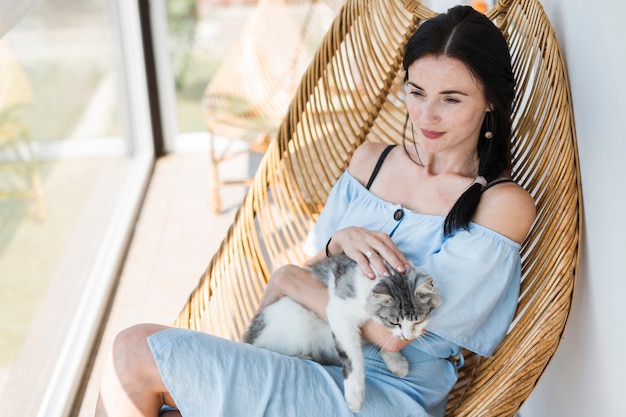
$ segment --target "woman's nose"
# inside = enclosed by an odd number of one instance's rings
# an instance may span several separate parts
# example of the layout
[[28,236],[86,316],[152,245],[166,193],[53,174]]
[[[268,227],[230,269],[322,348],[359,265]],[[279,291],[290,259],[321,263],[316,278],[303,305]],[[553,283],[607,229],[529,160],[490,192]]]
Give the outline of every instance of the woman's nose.
[[437,103],[431,100],[426,100],[422,103],[420,116],[420,120],[425,123],[431,123],[439,121],[439,115],[437,107]]

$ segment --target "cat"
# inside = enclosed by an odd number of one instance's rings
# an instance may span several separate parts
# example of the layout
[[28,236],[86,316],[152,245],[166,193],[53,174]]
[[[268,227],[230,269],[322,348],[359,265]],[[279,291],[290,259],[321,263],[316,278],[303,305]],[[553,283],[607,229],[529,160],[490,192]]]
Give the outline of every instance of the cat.
[[[357,263],[343,254],[311,264],[307,267],[314,277],[328,286],[329,298],[326,311],[328,323],[321,319],[317,315],[289,298],[285,297],[259,311],[252,319],[243,336],[244,342],[288,355],[311,359],[324,365],[342,365],[343,369],[345,398],[350,410],[357,412],[362,409],[365,392],[365,371],[360,328],[368,319],[374,319],[389,328],[394,336],[406,340],[411,340],[420,336],[433,310],[441,304],[441,299],[431,277],[416,267],[410,266],[405,274],[398,273],[385,263],[391,276],[378,275],[374,280],[365,277]],[[409,369],[408,360],[399,352],[391,352],[381,349],[381,354],[389,370],[400,377],[407,376]]]

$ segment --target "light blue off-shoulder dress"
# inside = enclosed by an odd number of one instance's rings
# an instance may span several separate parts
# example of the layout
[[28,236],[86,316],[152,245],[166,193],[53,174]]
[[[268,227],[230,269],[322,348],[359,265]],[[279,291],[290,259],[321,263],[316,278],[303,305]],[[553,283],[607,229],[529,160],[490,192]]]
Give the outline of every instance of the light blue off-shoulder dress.
[[427,326],[428,333],[402,350],[410,363],[410,374],[401,379],[388,371],[378,351],[369,344],[364,347],[366,362],[366,398],[362,413],[353,414],[346,405],[343,395],[342,373],[339,367],[323,366],[311,361],[286,356],[241,343],[224,340],[210,335],[182,329],[169,329],[150,336],[148,340],[166,386],[184,417],[337,417],[357,415],[365,417],[438,417],[444,415],[447,395],[457,379],[457,361],[448,360],[463,347],[484,356],[490,356],[506,334],[513,318],[519,293],[520,267],[519,244],[489,229],[472,223],[469,230],[461,230],[448,237],[443,234],[443,217],[419,214],[380,199],[371,193],[346,171],[330,193],[327,203],[305,244],[305,250],[311,254],[319,252],[335,230],[349,226],[357,226],[388,233],[410,261],[432,275],[444,302],[436,311]]

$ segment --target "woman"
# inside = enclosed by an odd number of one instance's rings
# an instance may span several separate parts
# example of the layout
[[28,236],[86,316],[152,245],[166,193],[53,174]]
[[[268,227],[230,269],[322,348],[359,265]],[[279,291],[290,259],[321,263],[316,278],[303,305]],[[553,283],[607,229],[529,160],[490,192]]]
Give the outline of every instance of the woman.
[[[456,381],[463,347],[485,356],[491,355],[508,330],[517,303],[520,275],[519,247],[534,220],[535,206],[529,194],[509,179],[511,110],[515,92],[508,47],[499,30],[483,15],[468,7],[457,7],[422,24],[407,45],[404,60],[407,91],[407,131],[411,137],[401,146],[391,147],[378,143],[365,143],[356,150],[348,168],[332,190],[327,203],[305,245],[312,256],[309,262],[343,252],[356,261],[368,276],[384,271],[383,259],[402,272],[409,261],[433,276],[444,301],[429,322],[425,335],[413,341],[392,340],[387,329],[371,321],[362,328],[365,340],[390,350],[402,350],[410,363],[410,374],[403,379],[390,374],[376,349],[366,349],[367,388],[362,416],[444,416],[448,392]],[[155,416],[159,414],[191,416],[352,416],[343,399],[341,370],[192,331],[155,325],[140,325],[120,333],[114,343],[110,363],[104,374],[96,416]],[[326,290],[301,267],[287,265],[274,272],[261,301],[262,307],[286,295],[325,318]]]

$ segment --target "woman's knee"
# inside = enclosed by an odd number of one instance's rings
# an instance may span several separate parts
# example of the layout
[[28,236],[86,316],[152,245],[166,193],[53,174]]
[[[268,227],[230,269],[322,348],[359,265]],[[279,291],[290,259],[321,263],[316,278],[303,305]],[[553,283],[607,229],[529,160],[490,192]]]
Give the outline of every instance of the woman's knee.
[[128,328],[118,333],[113,343],[113,349],[114,353],[131,353],[144,350],[148,348],[147,339],[149,336],[157,332],[166,328],[165,326],[150,324],[139,324]]
[[156,371],[156,365],[151,351],[147,341],[149,336],[159,331],[167,328],[166,326],[150,324],[142,324],[130,327],[120,332],[116,337],[113,343],[112,350],[112,357],[113,367],[119,375],[131,373],[136,376],[142,374],[149,376]]

